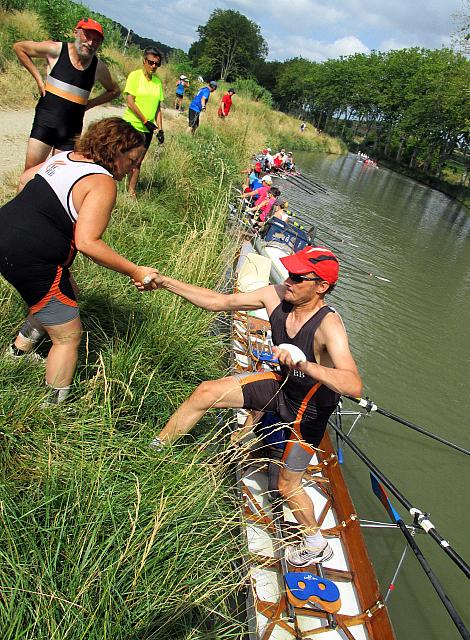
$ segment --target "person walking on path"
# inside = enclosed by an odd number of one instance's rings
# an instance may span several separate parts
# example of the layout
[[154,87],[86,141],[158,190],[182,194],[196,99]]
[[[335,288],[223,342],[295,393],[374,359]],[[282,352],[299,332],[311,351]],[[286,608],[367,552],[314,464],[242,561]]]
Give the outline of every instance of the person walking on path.
[[193,135],[194,134],[199,125],[199,120],[201,112],[206,110],[206,106],[211,94],[216,91],[218,86],[216,81],[210,81],[206,86],[201,88],[190,103],[188,112],[189,122],[189,129]]
[[163,99],[163,88],[161,80],[156,74],[157,69],[161,66],[162,56],[161,52],[153,47],[149,47],[144,50],[143,57],[143,68],[131,72],[127,79],[124,91],[127,96],[127,107],[123,115],[124,119],[145,136],[145,147],[137,168],[129,175],[128,190],[131,197],[136,197],[136,187],[139,177],[141,164],[151,143],[154,132],[156,131],[156,138],[160,144],[164,144],[164,136],[161,107]]
[[[21,64],[26,68],[36,81],[41,96],[36,107],[34,119],[26,153],[25,170],[37,165],[46,160],[50,152],[56,153],[60,151],[73,150],[76,136],[81,134],[85,111],[115,99],[120,93],[119,87],[112,77],[105,63],[98,59],[96,55],[104,39],[103,27],[97,22],[89,18],[84,18],[78,22],[74,31],[75,42],[27,41],[15,42],[13,48]],[[47,63],[47,75],[44,81],[40,72],[34,63],[33,58],[44,58]],[[96,80],[104,87],[105,92],[90,100],[89,96]]]
[[[185,283],[159,274],[153,278],[153,286],[176,294],[197,306],[214,312],[244,310],[266,309],[271,323],[274,352],[280,364],[280,375],[274,372],[244,373],[215,380],[202,382],[193,393],[176,411],[151,444],[154,449],[160,450],[190,431],[210,408],[243,408],[251,410],[274,412],[287,426],[290,434],[286,442],[278,482],[278,490],[289,506],[304,531],[302,543],[286,547],[286,558],[290,564],[300,567],[329,559],[334,553],[321,534],[312,503],[302,484],[303,475],[324,434],[328,419],[338,404],[340,394],[359,397],[362,390],[362,382],[355,362],[349,348],[347,335],[342,320],[336,311],[325,303],[324,297],[336,284],[340,266],[335,255],[325,247],[308,247],[281,260],[288,273],[288,277],[283,284],[266,286],[248,293],[224,294]],[[288,349],[291,344],[301,350],[301,358],[295,360]]]
[[185,89],[189,86],[189,82],[188,78],[184,75],[180,75],[180,77],[176,85],[176,92],[175,109],[178,111],[183,112],[183,101]]
[[222,97],[218,111],[218,116],[223,119],[227,117],[230,111],[232,104],[232,96],[236,93],[234,89],[230,88],[226,94]]
[[141,282],[148,276],[156,275],[155,269],[137,265],[117,253],[102,240],[116,202],[117,187],[115,180],[121,180],[139,162],[144,146],[144,136],[121,118],[114,117],[95,122],[76,143],[74,151],[57,154],[41,165],[28,170],[22,175],[19,194],[0,209],[0,273],[19,293],[29,307],[29,313],[15,341],[6,352],[10,358],[28,358],[38,341],[47,333],[52,342],[46,365],[46,386],[48,390],[48,402],[54,404],[62,402],[68,394],[75,369],[82,330],[76,296],[76,286],[70,274],[69,269],[78,251],[100,265]]

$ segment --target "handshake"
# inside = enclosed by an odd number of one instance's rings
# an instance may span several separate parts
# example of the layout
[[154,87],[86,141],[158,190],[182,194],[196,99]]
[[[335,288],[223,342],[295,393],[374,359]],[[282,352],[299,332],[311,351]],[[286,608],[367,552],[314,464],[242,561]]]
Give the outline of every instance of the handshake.
[[148,132],[152,133],[156,131],[157,131],[156,136],[157,141],[158,139],[159,144],[163,144],[164,142],[164,132],[162,128],[158,130],[156,125],[152,122],[148,120],[144,123],[144,125],[148,131]]

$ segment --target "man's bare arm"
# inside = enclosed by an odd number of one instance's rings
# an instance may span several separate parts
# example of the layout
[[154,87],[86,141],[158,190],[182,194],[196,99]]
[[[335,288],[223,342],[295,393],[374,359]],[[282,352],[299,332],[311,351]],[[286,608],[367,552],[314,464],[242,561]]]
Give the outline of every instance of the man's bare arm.
[[118,84],[112,77],[107,66],[100,60],[98,60],[95,76],[95,82],[97,81],[102,85],[105,90],[103,93],[88,101],[86,109],[88,110],[99,105],[109,102],[120,95],[121,91]]
[[[211,311],[257,310],[266,307],[269,313],[279,302],[284,292],[282,285],[269,286],[263,287],[252,292],[229,294],[224,294],[205,288],[190,284],[159,274],[153,277],[153,284],[155,289],[164,289],[178,295],[198,307]],[[139,289],[143,290],[143,283],[135,283]]]
[[50,68],[60,54],[61,47],[61,43],[50,41],[37,42],[33,41],[21,41],[14,43],[13,48],[20,62],[29,72],[37,83],[41,96],[45,96],[45,88],[43,79],[32,58],[39,58],[46,59]]
[[126,99],[126,103],[127,105],[131,110],[141,121],[143,124],[148,121],[147,120],[145,116],[142,112],[137,105],[135,101],[135,96],[131,95],[132,94],[127,94]]

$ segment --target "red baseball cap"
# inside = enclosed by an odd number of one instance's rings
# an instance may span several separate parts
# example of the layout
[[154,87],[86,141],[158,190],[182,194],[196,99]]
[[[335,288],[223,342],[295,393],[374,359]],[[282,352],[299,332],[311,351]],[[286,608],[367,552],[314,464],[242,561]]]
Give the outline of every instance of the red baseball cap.
[[337,257],[328,249],[324,247],[314,247],[308,246],[294,254],[279,259],[283,265],[289,272],[302,275],[313,272],[318,276],[322,278],[330,284],[336,283],[339,272],[339,263]]
[[83,18],[77,23],[76,28],[77,29],[81,28],[82,29],[97,31],[102,37],[104,40],[104,33],[101,24],[94,20],[90,18]]

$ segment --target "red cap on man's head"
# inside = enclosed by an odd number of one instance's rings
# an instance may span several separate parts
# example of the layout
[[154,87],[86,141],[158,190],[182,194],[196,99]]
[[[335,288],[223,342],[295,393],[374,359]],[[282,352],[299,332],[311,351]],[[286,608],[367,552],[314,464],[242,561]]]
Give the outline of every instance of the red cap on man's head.
[[318,276],[322,278],[330,284],[336,283],[339,272],[339,263],[337,258],[329,249],[322,247],[314,247],[308,246],[294,254],[280,259],[283,265],[289,272],[302,275],[313,272]]
[[83,18],[76,24],[76,29],[82,28],[81,29],[97,31],[104,39],[104,33],[101,24],[94,20],[90,18]]

